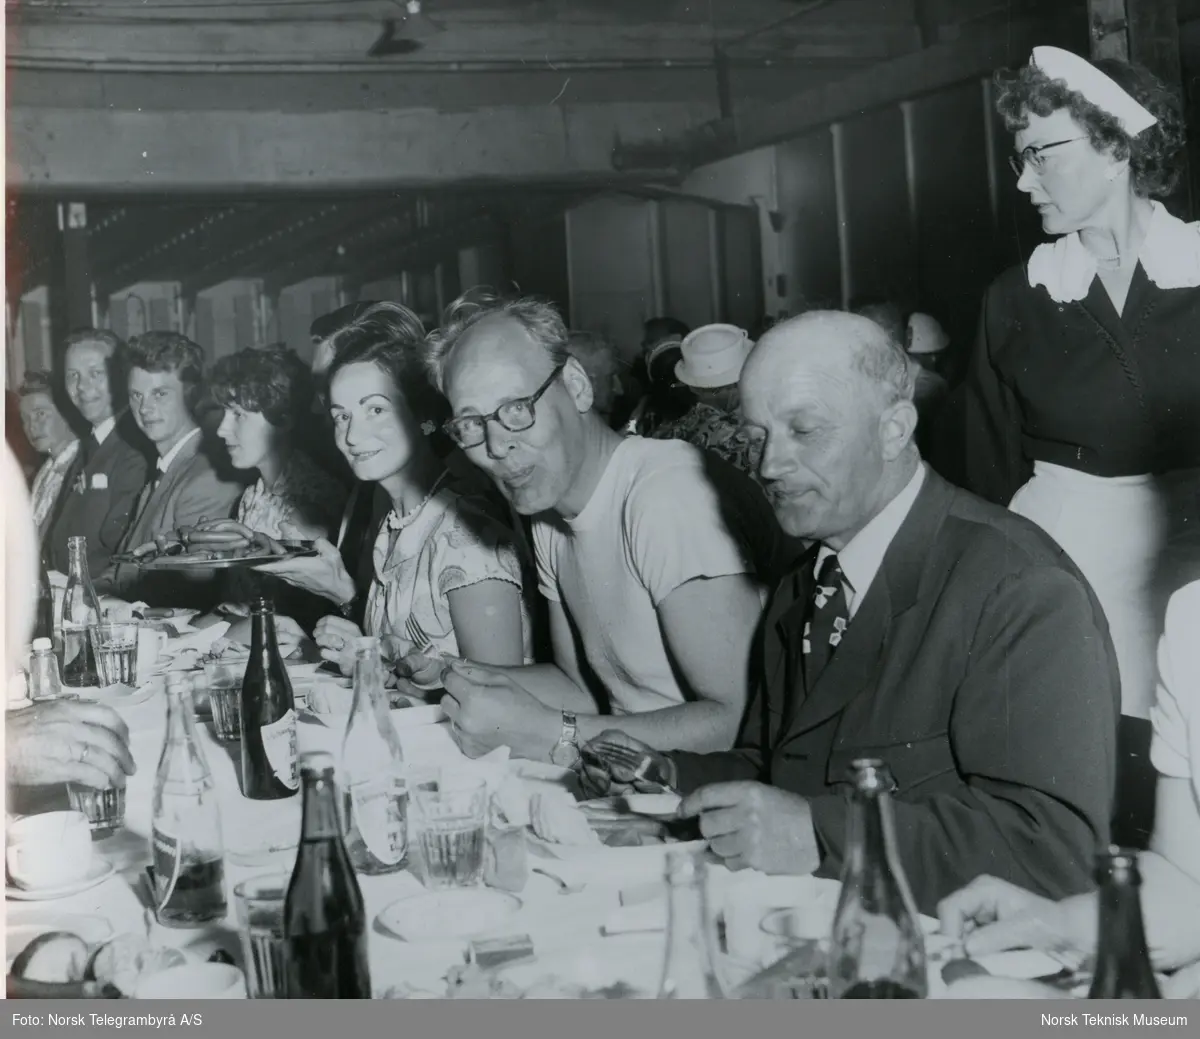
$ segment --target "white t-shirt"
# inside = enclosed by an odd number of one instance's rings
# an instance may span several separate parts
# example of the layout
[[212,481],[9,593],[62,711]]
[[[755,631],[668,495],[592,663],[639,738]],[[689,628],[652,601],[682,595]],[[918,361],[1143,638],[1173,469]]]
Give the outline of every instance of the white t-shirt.
[[[651,440],[633,435],[618,445],[585,509],[572,520],[539,516],[532,525],[540,591],[550,601],[561,603],[581,635],[583,656],[607,691],[613,713],[641,713],[681,704],[685,697],[668,656],[656,609],[678,587],[693,579],[756,573],[756,538],[772,538],[771,530],[747,530],[745,523],[774,522],[765,498],[751,483],[746,486],[760,501],[722,498],[707,476],[702,452],[685,442]],[[725,521],[729,514],[744,536],[735,535]]]
[[[1168,605],[1164,633],[1160,641],[1158,654],[1159,678],[1156,700],[1149,713],[1153,728],[1150,760],[1162,776],[1189,780],[1196,798],[1200,803],[1200,637],[1200,580],[1185,586],[1173,595]],[[1196,858],[1200,862],[1200,841],[1197,841]]]

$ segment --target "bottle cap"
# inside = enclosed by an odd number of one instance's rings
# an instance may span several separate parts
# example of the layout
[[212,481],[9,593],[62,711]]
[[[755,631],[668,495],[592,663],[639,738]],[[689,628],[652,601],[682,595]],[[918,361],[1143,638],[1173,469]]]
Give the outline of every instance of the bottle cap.
[[851,761],[850,770],[854,787],[859,791],[877,793],[889,793],[895,790],[896,783],[885,761],[878,758],[862,758]]
[[36,638],[32,644],[32,650],[35,652],[40,652],[51,651],[53,647],[51,640],[47,638]]
[[274,603],[271,598],[263,596],[255,599],[251,605],[251,613],[274,613]]
[[1136,883],[1140,881],[1139,854],[1135,849],[1123,848],[1112,844],[1104,851],[1097,854],[1095,862],[1095,878],[1099,884],[1110,878]]

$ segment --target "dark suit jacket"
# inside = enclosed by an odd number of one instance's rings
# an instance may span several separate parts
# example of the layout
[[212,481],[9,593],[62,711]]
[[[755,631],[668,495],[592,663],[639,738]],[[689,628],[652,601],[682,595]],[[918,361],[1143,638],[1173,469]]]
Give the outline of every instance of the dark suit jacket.
[[[242,484],[221,478],[207,455],[208,446],[202,433],[186,443],[156,483],[148,483],[139,498],[136,516],[121,543],[120,551],[130,551],[153,540],[157,535],[173,533],[178,527],[195,525],[202,517],[213,519],[232,517],[244,488]],[[175,606],[205,609],[215,605],[222,585],[212,578],[221,571],[210,571],[193,576],[169,572],[145,573],[130,564],[111,565],[96,583],[98,592],[107,592],[130,601],[141,600],[152,606]]]
[[830,664],[808,691],[789,647],[797,649],[812,580],[816,546],[780,584],[765,615],[760,636],[762,675],[735,750],[714,755],[676,754],[682,789],[733,779],[761,780],[807,798],[822,856],[821,876],[839,874],[846,835],[845,786],[852,758],[883,757],[898,783],[894,804],[899,854],[921,911],[932,914],[939,900],[982,873],[990,873],[1055,899],[1090,888],[1092,854],[1107,842],[1114,792],[1116,730],[1120,704],[1118,670],[1103,611],[1083,575],[1040,527],[944,482],[931,470]]
[[[150,445],[125,412],[119,416],[112,430],[85,465],[83,440],[75,461],[66,474],[44,544],[45,555],[53,569],[66,573],[68,568],[67,538],[74,536],[87,537],[89,571],[93,578],[103,573],[133,520],[137,503],[152,465]],[[95,487],[97,481],[107,487]]]

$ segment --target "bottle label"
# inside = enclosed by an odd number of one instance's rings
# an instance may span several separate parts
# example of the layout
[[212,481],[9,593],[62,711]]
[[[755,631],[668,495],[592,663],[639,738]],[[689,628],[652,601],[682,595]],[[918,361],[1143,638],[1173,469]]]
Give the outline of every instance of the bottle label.
[[377,861],[390,865],[399,863],[405,854],[407,838],[405,793],[392,775],[375,778],[351,785],[349,791],[353,815],[352,824],[358,831],[367,849]]
[[295,709],[290,709],[276,721],[263,726],[260,731],[263,745],[267,759],[275,775],[281,783],[290,789],[295,790],[299,788],[296,718]]
[[168,905],[175,889],[182,866],[183,850],[182,840],[154,827],[151,840],[157,892],[157,902],[156,911],[160,911]]

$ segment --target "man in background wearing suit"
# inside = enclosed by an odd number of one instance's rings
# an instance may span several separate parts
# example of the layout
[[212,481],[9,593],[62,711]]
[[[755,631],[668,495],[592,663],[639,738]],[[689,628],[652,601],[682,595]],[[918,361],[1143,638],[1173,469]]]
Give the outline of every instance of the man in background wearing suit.
[[51,568],[65,574],[68,568],[67,539],[73,536],[87,537],[89,571],[93,578],[103,573],[130,525],[139,496],[146,482],[150,463],[150,446],[125,409],[125,346],[111,331],[90,328],[68,336],[64,357],[64,379],[68,398],[91,429],[80,441],[80,449],[64,483],[46,533],[44,547]]
[[[774,873],[837,875],[845,853],[847,768],[855,758],[882,758],[893,772],[895,825],[899,855],[921,911],[933,914],[939,900],[985,871],[1055,899],[1088,889],[1093,853],[1107,841],[1113,801],[1120,680],[1102,609],[1085,579],[1061,549],[1035,525],[947,484],[923,463],[913,439],[916,424],[911,371],[900,347],[869,319],[843,313],[811,312],[773,327],[750,354],[741,379],[747,425],[764,442],[760,474],[784,531],[814,543],[776,589],[761,626],[757,690],[733,752],[657,755],[685,797],[680,814],[698,817],[701,831],[728,866]],[[590,786],[634,777],[589,772]]]
[[[134,520],[119,549],[127,552],[202,520],[232,517],[244,486],[219,476],[205,451],[208,447],[193,411],[201,395],[203,354],[198,345],[176,332],[152,331],[131,339],[128,349],[128,390],[131,410],[137,425],[157,450],[158,458],[150,480],[139,498]],[[139,599],[151,605],[186,606],[203,609],[213,605],[219,590],[212,570],[182,579],[176,574],[144,574],[131,564],[116,564],[96,581],[97,590],[132,601]]]

